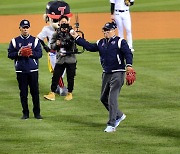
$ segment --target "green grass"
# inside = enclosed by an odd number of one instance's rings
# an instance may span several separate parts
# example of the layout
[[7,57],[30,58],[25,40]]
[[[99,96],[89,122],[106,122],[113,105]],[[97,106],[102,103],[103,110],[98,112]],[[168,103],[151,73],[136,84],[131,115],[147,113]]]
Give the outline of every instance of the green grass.
[[[26,1],[22,0],[7,0],[5,1],[1,0],[0,3],[0,15],[4,15],[21,14],[44,14],[45,12],[46,5],[49,0],[35,0],[37,1],[31,0]],[[154,11],[180,11],[180,0],[172,0],[174,1],[166,0],[150,0],[152,1],[144,0],[135,0],[135,5],[131,7],[131,11],[133,12]],[[109,0],[68,0],[65,2],[69,3],[72,12],[80,12],[80,13],[84,12],[88,13],[89,12],[110,12],[110,5]]]
[[86,52],[77,56],[78,59],[77,74],[75,82],[74,99],[68,102],[64,101],[62,96],[56,97],[56,101],[51,102],[43,99],[43,95],[48,93],[50,88],[51,76],[47,69],[47,59],[45,51],[43,57],[40,61],[40,74],[39,79],[42,116],[45,118],[41,121],[35,120],[32,113],[32,102],[29,95],[30,119],[26,121],[21,120],[21,106],[19,100],[19,93],[12,60],[7,59],[7,44],[0,44],[0,59],[1,63],[0,68],[0,133],[0,153],[64,153],[86,153],[90,154],[101,153],[120,153],[125,154],[134,153],[173,154],[180,154],[180,125],[179,121],[180,115],[180,107],[179,102],[180,98],[179,91],[180,85],[179,78],[180,74],[179,59],[180,55],[179,48],[180,48],[179,39],[173,39],[171,40],[142,40],[134,41],[135,48],[134,63],[134,67],[137,72],[137,80],[135,84],[129,87],[124,85],[119,98],[119,104],[121,109],[127,116],[126,120],[122,122],[115,133],[108,134],[103,132],[108,118],[108,113],[102,105],[99,100],[101,84],[101,67],[99,63],[99,58],[97,53],[90,53]]

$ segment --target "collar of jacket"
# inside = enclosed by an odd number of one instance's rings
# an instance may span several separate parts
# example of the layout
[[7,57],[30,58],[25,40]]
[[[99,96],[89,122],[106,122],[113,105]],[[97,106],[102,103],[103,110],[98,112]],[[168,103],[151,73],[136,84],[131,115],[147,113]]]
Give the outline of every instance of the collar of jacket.
[[19,36],[23,39],[28,39],[30,36],[31,35],[25,36],[21,35]]
[[116,36],[115,34],[113,37],[109,38],[110,39],[105,38],[106,42],[107,43],[114,39]]

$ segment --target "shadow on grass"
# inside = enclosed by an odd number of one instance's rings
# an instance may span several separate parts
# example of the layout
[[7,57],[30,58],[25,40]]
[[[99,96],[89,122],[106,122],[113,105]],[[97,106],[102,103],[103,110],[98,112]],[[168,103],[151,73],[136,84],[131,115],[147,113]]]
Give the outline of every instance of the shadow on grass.
[[45,117],[45,119],[49,120],[53,120],[53,122],[57,122],[55,121],[59,122],[68,123],[74,125],[74,124],[91,127],[95,127],[98,128],[103,126],[103,127],[107,124],[99,122],[98,124],[98,122],[94,122],[95,117],[93,117],[97,115],[87,115],[85,116],[81,115],[83,116],[79,115],[57,115],[59,116],[55,116]]
[[161,128],[149,126],[139,125],[140,126],[135,126],[136,130],[137,128],[139,132],[140,130],[141,135],[142,133],[145,134],[153,136],[168,137],[176,138],[179,139],[180,137],[180,130],[172,128],[167,128],[163,127]]

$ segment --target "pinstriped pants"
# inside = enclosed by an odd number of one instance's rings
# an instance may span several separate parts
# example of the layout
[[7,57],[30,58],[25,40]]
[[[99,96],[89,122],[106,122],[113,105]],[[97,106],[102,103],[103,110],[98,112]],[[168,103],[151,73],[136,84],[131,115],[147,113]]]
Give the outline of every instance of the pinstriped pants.
[[110,74],[104,73],[102,75],[102,82],[101,97],[100,99],[103,104],[105,107],[109,112],[109,120],[106,124],[114,127],[115,125],[115,121],[120,118],[123,114],[118,108],[118,97],[120,93],[121,87],[123,86],[124,82],[125,72],[115,72],[113,73],[108,73]]

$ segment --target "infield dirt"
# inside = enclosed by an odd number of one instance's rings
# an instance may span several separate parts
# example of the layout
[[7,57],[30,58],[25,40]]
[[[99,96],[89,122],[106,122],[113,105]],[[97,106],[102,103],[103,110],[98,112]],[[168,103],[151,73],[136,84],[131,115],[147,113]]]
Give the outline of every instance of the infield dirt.
[[[134,40],[149,39],[155,39],[180,38],[180,27],[179,29],[180,22],[179,18],[180,16],[180,12],[131,12],[132,24],[132,28],[133,38]],[[0,43],[7,43],[14,37],[18,36],[19,34],[19,22],[23,19],[28,19],[31,23],[31,34],[35,36],[42,30],[43,26],[48,25],[44,22],[43,17],[43,15],[12,15],[8,16],[0,16],[0,22],[1,20],[0,29],[1,29],[0,36]],[[103,37],[102,31],[102,27],[106,22],[111,21],[110,18],[110,14],[108,13],[87,13],[89,14],[82,13],[84,14],[79,14],[80,30],[82,30],[85,34],[85,38],[88,40],[97,40]],[[70,23],[73,27],[75,22],[75,17],[73,16]]]

